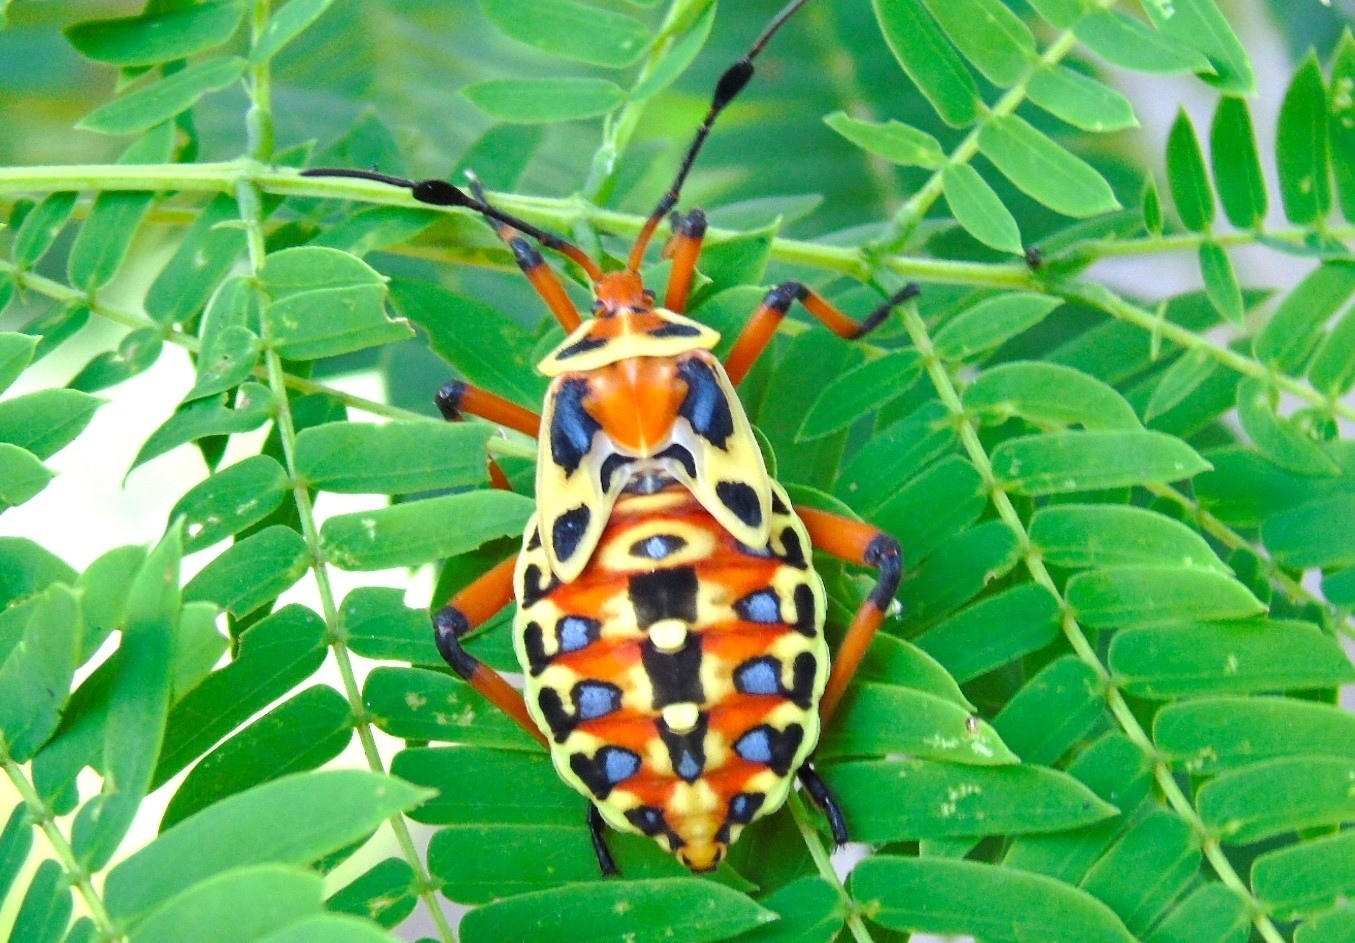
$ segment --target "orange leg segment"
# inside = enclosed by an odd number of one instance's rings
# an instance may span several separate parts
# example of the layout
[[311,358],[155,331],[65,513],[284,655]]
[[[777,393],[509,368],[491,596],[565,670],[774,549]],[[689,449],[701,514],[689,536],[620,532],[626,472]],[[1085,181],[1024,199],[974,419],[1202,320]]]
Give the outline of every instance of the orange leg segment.
[[679,314],[685,310],[693,278],[707,227],[705,213],[699,209],[693,209],[686,217],[674,213],[674,236],[664,251],[664,257],[671,257],[673,262],[665,297],[664,307]]
[[769,292],[737,340],[726,362],[726,370],[733,384],[740,383],[766,348],[793,301],[801,301],[808,312],[834,333],[846,339],[859,339],[880,325],[886,318],[894,306],[918,294],[918,285],[908,284],[859,322],[846,315],[821,295],[799,282],[791,281],[777,286]]
[[856,614],[833,661],[833,667],[820,706],[820,716],[825,723],[833,714],[893,601],[901,578],[903,565],[901,547],[896,539],[878,528],[831,513],[797,506],[795,510],[805,525],[814,547],[847,561],[872,566],[880,572],[877,583]]
[[[436,395],[435,402],[443,416],[449,422],[463,421],[463,413],[469,413],[535,437],[539,434],[540,416],[492,393],[458,380],[452,380],[445,384]],[[512,490],[508,478],[493,457],[488,457],[488,464],[492,487],[501,490]]]
[[433,618],[435,638],[439,651],[452,669],[544,746],[548,746],[546,739],[528,713],[522,695],[498,674],[465,650],[460,642],[472,629],[488,620],[512,601],[515,558],[510,558],[497,566],[457,594]]

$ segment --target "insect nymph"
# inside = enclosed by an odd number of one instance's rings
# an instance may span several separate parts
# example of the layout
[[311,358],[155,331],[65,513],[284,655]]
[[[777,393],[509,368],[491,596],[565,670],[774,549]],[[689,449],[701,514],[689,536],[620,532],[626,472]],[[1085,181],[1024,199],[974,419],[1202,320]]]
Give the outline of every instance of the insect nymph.
[[[477,183],[469,194],[441,180],[414,182],[367,171],[313,170],[308,174],[354,176],[408,188],[420,202],[468,208],[490,219],[568,336],[538,367],[551,381],[541,416],[458,380],[441,389],[437,402],[448,420],[470,413],[539,437],[535,514],[527,525],[522,551],[459,593],[433,617],[439,649],[451,667],[548,747],[560,776],[587,798],[594,847],[604,874],[617,870],[604,839],[604,826],[651,836],[695,872],[714,869],[745,825],[781,807],[797,777],[828,818],[836,841],[848,840],[843,817],[810,760],[823,721],[831,715],[892,600],[902,571],[898,541],[868,525],[818,510],[797,508],[770,475],[735,391],[795,300],[838,336],[854,340],[868,332],[917,289],[909,285],[858,323],[797,281],[770,290],[723,364],[712,354],[719,334],[683,315],[707,224],[700,209],[674,216],[671,271],[662,307],[639,275],[649,241],[671,208],[716,116],[752,77],[752,59],[805,0],[795,0],[775,18],[743,59],[726,71],[673,185],[648,218],[622,270],[606,272],[576,246],[491,206]],[[823,585],[812,567],[813,548],[879,570],[879,581],[858,612],[830,668]],[[514,643],[526,680],[521,693],[465,651],[461,639],[517,597]],[[588,275],[594,296],[592,319],[584,320],[530,238],[571,259]]]

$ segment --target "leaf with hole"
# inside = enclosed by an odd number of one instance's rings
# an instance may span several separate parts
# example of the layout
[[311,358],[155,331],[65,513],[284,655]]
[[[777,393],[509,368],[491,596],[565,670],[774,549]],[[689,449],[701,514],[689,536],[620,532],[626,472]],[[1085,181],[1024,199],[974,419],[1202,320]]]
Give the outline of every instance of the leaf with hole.
[[260,285],[269,298],[262,315],[265,341],[288,360],[311,360],[347,353],[411,337],[413,333],[407,324],[387,318],[385,310],[386,280],[365,263],[344,252],[329,248],[304,246],[273,253],[267,259],[260,273]]

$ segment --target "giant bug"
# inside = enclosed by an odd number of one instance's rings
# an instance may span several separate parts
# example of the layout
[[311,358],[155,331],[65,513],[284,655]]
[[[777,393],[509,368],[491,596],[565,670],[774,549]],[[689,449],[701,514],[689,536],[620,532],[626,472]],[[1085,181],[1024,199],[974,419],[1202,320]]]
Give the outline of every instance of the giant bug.
[[[468,193],[442,180],[412,181],[368,171],[314,168],[305,174],[365,178],[408,189],[422,203],[468,209],[489,219],[568,336],[538,367],[551,381],[540,416],[482,389],[454,380],[438,391],[437,405],[449,421],[469,413],[539,438],[535,514],[527,525],[522,551],[456,594],[433,618],[438,648],[451,667],[549,749],[560,776],[590,801],[588,820],[603,873],[616,873],[603,826],[651,836],[694,872],[715,869],[744,826],[782,806],[796,776],[827,817],[837,843],[848,841],[844,818],[810,759],[823,723],[832,715],[894,596],[901,575],[901,551],[895,538],[865,524],[816,509],[795,507],[768,471],[736,391],[795,300],[840,338],[860,339],[917,289],[907,286],[858,323],[804,284],[791,280],[770,290],[723,364],[711,353],[720,335],[683,315],[707,225],[701,209],[673,216],[670,276],[661,308],[638,274],[655,229],[678,202],[681,188],[717,117],[753,76],[753,59],[806,0],[794,0],[773,19],[744,57],[725,72],[671,187],[647,219],[622,270],[606,272],[577,246],[490,205],[474,178]],[[811,548],[878,569],[878,582],[855,616],[830,668],[823,585],[811,565]],[[462,648],[463,637],[517,597],[513,635],[526,681],[522,693]],[[592,319],[583,320],[553,270],[528,238],[576,262],[593,285]]]

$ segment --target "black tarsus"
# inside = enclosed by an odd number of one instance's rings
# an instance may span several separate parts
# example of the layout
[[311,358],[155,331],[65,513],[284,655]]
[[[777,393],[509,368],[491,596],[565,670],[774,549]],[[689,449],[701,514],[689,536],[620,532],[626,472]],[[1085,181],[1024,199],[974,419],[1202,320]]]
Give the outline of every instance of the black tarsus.
[[903,560],[900,542],[890,534],[882,532],[871,541],[864,555],[864,562],[878,570],[878,580],[869,597],[872,603],[882,611],[887,611],[893,601],[900,582],[903,568]]
[[902,302],[920,294],[920,287],[915,283],[909,283],[893,295],[861,321],[859,329],[854,339],[860,339],[872,331],[885,321],[894,307]]
[[480,661],[463,649],[461,640],[471,629],[470,622],[464,613],[451,605],[446,605],[433,618],[436,645],[440,653],[449,666],[464,680],[470,681],[480,666]]
[[847,844],[850,839],[842,811],[825,782],[815,768],[812,761],[807,759],[798,771],[798,778],[815,805],[823,812],[829,823],[834,843],[839,846]]
[[435,396],[435,403],[444,419],[450,422],[457,422],[463,418],[460,408],[460,405],[468,385],[462,380],[453,379],[448,381],[440,388]]
[[597,806],[590,802],[587,816],[587,820],[593,847],[603,878],[619,877],[619,870],[613,857],[605,841],[605,823]]

